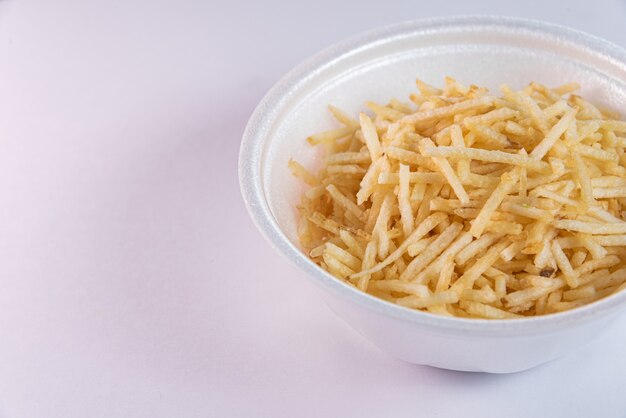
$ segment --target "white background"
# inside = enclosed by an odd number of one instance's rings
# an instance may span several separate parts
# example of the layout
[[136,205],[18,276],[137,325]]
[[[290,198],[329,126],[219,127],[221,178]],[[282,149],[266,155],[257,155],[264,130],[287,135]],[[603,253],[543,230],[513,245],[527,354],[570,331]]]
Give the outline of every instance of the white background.
[[527,372],[511,375],[465,374],[405,364],[382,353],[336,318],[318,297],[314,289],[268,247],[247,216],[239,193],[236,169],[239,140],[248,116],[266,91],[288,69],[320,49],[357,32],[393,22],[436,15],[483,13],[531,17],[569,25],[626,46],[626,1],[403,1],[214,2],[210,1],[67,1],[0,0],[0,417],[331,417],[335,416],[442,417],[626,417],[626,315],[602,337],[565,358]]

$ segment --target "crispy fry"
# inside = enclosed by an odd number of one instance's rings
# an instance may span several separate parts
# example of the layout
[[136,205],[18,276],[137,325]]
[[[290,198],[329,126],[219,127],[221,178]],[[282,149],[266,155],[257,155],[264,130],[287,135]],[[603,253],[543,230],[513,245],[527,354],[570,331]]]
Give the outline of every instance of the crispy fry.
[[476,279],[490,267],[491,267],[498,257],[501,251],[508,246],[509,242],[504,240],[492,247],[468,269],[463,274],[453,285],[451,289],[457,292],[461,292],[465,289],[471,289]]
[[331,184],[326,187],[326,189],[335,203],[343,207],[347,211],[353,213],[356,217],[360,219],[364,217],[364,213],[363,209],[350,199],[343,194],[335,185]]
[[486,305],[482,303],[470,301],[461,301],[461,308],[462,308],[472,315],[483,318],[488,319],[510,319],[521,318],[522,316],[505,311],[492,306]]
[[[410,172],[409,171],[408,179],[410,183],[426,183],[430,184],[435,183],[444,183],[446,180],[442,174],[438,173]],[[392,185],[399,184],[400,180],[400,177],[398,173],[381,173],[378,178],[378,184],[383,184]]]
[[500,183],[493,192],[472,224],[470,231],[477,238],[481,236],[487,225],[493,213],[498,207],[506,195],[508,195],[514,187],[519,178],[520,173],[518,169],[513,171],[502,174]]
[[288,164],[290,169],[295,176],[301,179],[310,186],[314,187],[320,184],[320,181],[317,177],[313,175],[300,164],[296,160],[290,159]]
[[557,240],[553,240],[551,246],[552,254],[559,268],[562,272],[567,282],[568,286],[574,288],[578,286],[578,277],[566,255],[564,253]]
[[[442,158],[438,158],[434,157],[433,161],[437,166],[441,172],[448,182],[450,186],[454,191],[457,197],[458,197],[462,204],[466,204],[469,202],[469,198],[464,188],[448,161]],[[428,139],[424,139],[426,145],[434,146],[434,144]]]
[[460,232],[463,227],[463,225],[459,223],[454,223],[448,227],[422,252],[411,261],[400,277],[401,280],[408,281],[414,278],[420,272],[428,266],[432,260],[445,250],[445,249],[456,237]]
[[514,154],[496,150],[487,150],[476,148],[471,148],[459,149],[455,147],[445,146],[431,147],[427,145],[421,153],[432,157],[453,158],[466,158],[474,160],[507,164],[518,166],[525,166],[536,171],[546,172],[549,168],[548,164],[542,161],[536,161],[532,160],[527,156],[519,154]]
[[434,109],[421,111],[406,116],[401,119],[401,122],[414,124],[417,123],[430,121],[434,119],[438,119],[452,115],[461,112],[477,108],[482,108],[491,106],[494,100],[491,96],[481,97],[482,98],[473,99]]
[[490,232],[483,235],[479,238],[475,240],[468,245],[455,256],[455,260],[456,264],[460,265],[464,265],[467,261],[476,256],[485,250],[502,237],[502,234],[494,233]]
[[594,235],[622,234],[626,234],[626,222],[622,223],[614,223],[608,224],[596,223],[592,223],[574,220],[558,220],[553,222],[556,228],[584,233]]
[[533,150],[530,154],[530,157],[535,160],[539,160],[543,158],[569,126],[574,120],[577,111],[573,109],[563,116],[559,122],[552,127],[545,137]]
[[414,220],[413,211],[410,203],[409,176],[409,167],[401,164],[399,170],[399,178],[400,186],[398,194],[398,199],[404,235],[405,237],[409,237],[414,228]]
[[371,161],[375,163],[382,154],[382,151],[376,128],[370,118],[361,112],[360,117],[360,121],[361,129],[363,133],[364,139],[370,154]]
[[462,232],[459,236],[448,248],[443,251],[443,253],[415,278],[415,281],[419,283],[426,283],[443,268],[445,262],[449,259],[453,259],[457,253],[472,241],[472,236],[467,232]]
[[439,212],[433,214],[423,221],[401,245],[383,261],[376,266],[371,268],[371,269],[354,274],[353,278],[355,278],[380,271],[385,267],[389,265],[396,260],[401,257],[411,244],[422,238],[436,226],[446,219],[446,214]]

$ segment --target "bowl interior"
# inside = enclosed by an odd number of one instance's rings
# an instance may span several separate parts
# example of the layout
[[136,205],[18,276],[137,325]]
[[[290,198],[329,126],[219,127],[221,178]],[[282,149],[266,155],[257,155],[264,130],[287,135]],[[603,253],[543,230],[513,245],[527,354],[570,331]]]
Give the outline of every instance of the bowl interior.
[[583,85],[580,94],[596,103],[618,111],[626,108],[626,74],[623,63],[616,63],[576,39],[577,32],[572,32],[568,38],[536,28],[526,28],[510,24],[458,24],[440,25],[432,28],[408,25],[379,39],[355,40],[343,46],[344,51],[336,58],[337,51],[326,51],[329,61],[321,57],[310,62],[301,70],[304,77],[287,90],[277,109],[264,145],[260,163],[263,192],[272,214],[281,230],[293,245],[299,246],[296,232],[297,214],[295,208],[305,187],[289,173],[288,162],[292,157],[313,171],[317,168],[321,155],[319,150],[307,144],[306,137],[313,133],[340,126],[333,119],[327,109],[329,103],[356,115],[365,109],[364,102],[369,100],[384,103],[394,97],[407,102],[409,94],[416,91],[415,79],[419,78],[436,86],[442,85],[444,76],[449,75],[464,83],[485,86],[496,93],[502,82],[519,89],[534,80],[552,87],[573,80]]

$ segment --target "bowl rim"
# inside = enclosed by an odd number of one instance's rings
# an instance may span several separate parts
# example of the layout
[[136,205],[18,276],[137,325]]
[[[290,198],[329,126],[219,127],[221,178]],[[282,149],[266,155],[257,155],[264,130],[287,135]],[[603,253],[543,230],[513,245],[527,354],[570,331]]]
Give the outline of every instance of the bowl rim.
[[531,19],[486,15],[465,15],[422,19],[392,24],[361,33],[334,44],[296,66],[280,79],[267,93],[253,112],[243,133],[238,162],[240,188],[247,209],[254,223],[268,242],[284,257],[306,273],[308,278],[340,297],[344,298],[366,309],[391,317],[441,331],[484,334],[505,336],[541,333],[550,330],[560,329],[616,312],[620,308],[626,308],[626,291],[622,291],[595,302],[563,312],[517,319],[497,319],[491,320],[470,318],[446,317],[407,308],[377,298],[344,283],[319,267],[288,239],[278,225],[265,198],[261,175],[264,146],[280,104],[316,73],[343,59],[370,47],[418,32],[463,30],[498,29],[513,31],[521,30],[534,35],[548,37],[580,47],[626,71],[626,49],[596,36],[560,25]]

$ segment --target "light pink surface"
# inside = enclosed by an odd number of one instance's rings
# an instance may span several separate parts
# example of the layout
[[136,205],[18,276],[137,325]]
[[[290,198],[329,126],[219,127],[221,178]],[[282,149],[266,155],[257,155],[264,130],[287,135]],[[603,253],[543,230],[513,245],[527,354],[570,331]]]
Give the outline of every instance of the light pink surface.
[[541,1],[416,4],[400,2],[308,2],[300,5],[216,3],[208,1],[67,1],[43,2],[0,0],[0,417],[65,417],[402,416],[530,417],[626,417],[626,350],[626,317],[621,318],[605,336],[565,358],[519,375],[497,376],[455,373],[404,364],[381,353],[335,317],[309,284],[268,247],[248,219],[239,194],[235,168],[240,138],[247,117],[267,89],[289,68],[319,49],[353,33],[400,20],[453,13],[497,13],[540,18],[582,29],[626,46],[626,3],[622,0],[589,2],[585,8]]

